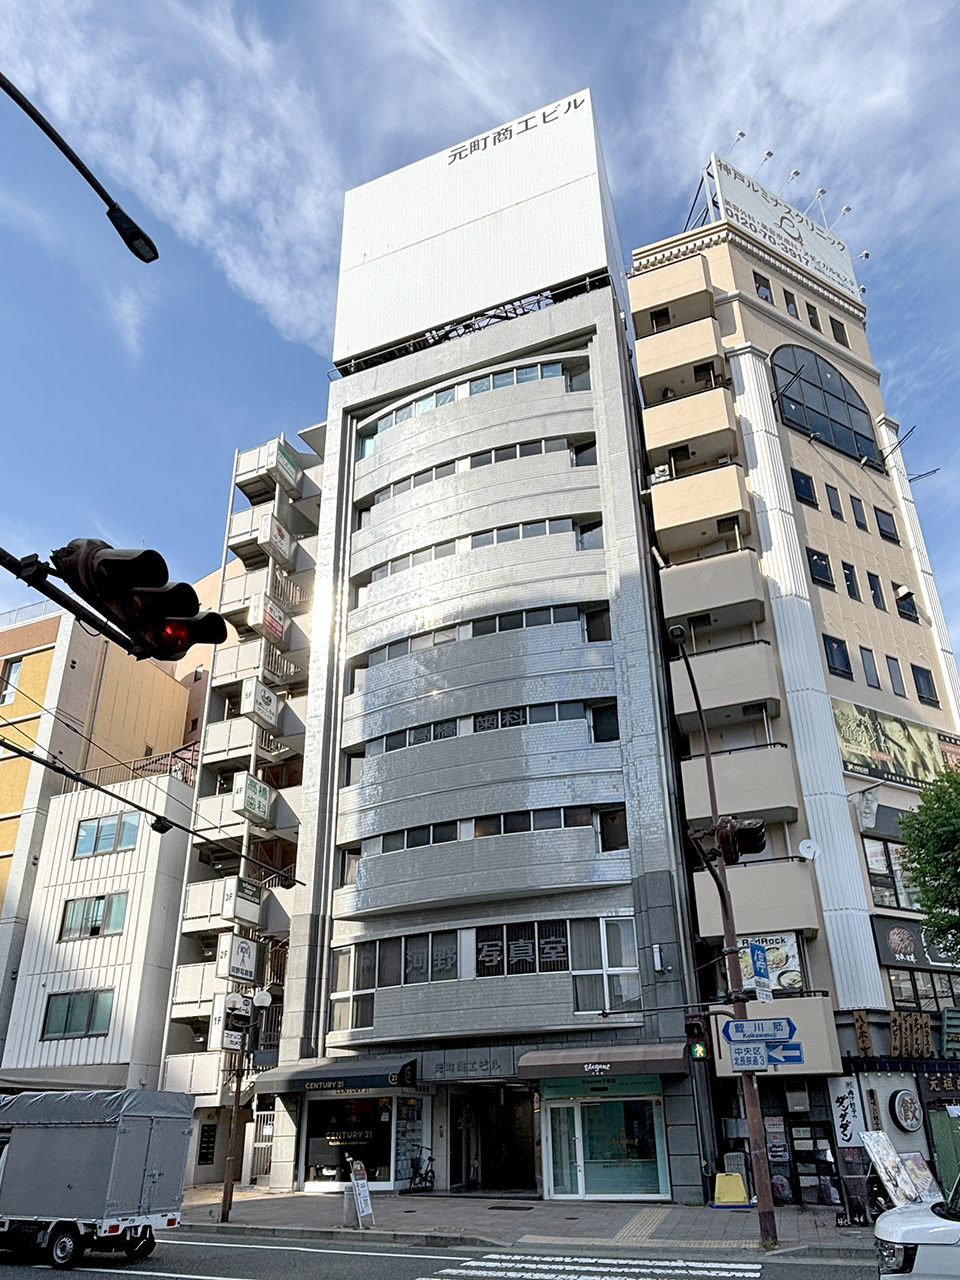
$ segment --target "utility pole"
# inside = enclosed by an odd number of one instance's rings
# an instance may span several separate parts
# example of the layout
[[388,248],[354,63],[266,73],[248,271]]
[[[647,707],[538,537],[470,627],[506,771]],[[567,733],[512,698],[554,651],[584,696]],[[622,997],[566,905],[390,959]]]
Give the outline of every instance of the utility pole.
[[[710,833],[691,828],[688,833],[706,869],[714,880],[719,893],[728,987],[736,1020],[745,1020],[747,1013],[733,908],[726,873],[727,860],[735,861],[738,855],[736,843],[738,825],[735,819],[719,815],[709,736],[698,688],[686,649],[686,631],[681,625],[669,628],[669,636],[678,646],[691,688],[701,730],[712,824]],[[744,1111],[747,1122],[753,1178],[757,1202],[761,1243],[765,1249],[775,1248],[778,1242],[764,1126],[755,1072],[747,1071],[739,1073]],[[702,838],[713,833],[718,849],[709,852],[703,848]]]

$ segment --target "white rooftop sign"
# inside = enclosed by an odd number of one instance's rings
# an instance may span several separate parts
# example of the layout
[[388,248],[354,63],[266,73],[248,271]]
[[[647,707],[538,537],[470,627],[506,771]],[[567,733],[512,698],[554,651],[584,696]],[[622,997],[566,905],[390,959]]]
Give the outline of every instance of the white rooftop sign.
[[622,267],[588,89],[346,192],[333,358],[336,363],[605,268],[618,277]]
[[859,300],[859,293],[849,252],[845,244],[823,227],[734,167],[727,161],[715,155],[710,159],[721,207],[721,217],[740,226],[778,252],[825,279],[828,283]]

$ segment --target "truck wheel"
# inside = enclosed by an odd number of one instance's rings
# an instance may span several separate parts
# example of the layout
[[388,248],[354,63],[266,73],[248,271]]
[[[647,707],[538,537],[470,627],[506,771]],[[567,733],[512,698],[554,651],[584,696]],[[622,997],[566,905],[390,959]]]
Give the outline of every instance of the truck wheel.
[[141,1236],[128,1239],[124,1244],[124,1252],[128,1259],[136,1261],[144,1259],[150,1256],[156,1248],[156,1240],[153,1233],[152,1228],[148,1227],[145,1233]]
[[48,1237],[47,1252],[51,1268],[64,1270],[71,1269],[80,1261],[83,1253],[83,1247],[76,1229],[70,1224],[59,1224],[53,1228]]

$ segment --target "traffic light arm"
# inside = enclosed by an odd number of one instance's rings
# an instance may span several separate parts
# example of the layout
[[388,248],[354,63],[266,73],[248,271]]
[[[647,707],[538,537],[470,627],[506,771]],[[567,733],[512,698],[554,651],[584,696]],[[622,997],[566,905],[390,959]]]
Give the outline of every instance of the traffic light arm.
[[129,654],[134,654],[136,648],[131,641],[116,628],[82,605],[73,597],[55,587],[46,580],[51,568],[34,554],[19,560],[0,546],[0,566],[44,596],[53,601],[97,632],[103,635]]

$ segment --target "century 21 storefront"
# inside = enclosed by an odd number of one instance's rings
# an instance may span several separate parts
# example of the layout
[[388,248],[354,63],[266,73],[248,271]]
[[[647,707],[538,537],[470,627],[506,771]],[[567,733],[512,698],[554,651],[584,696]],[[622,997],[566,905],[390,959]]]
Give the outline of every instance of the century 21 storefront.
[[[397,1056],[327,1059],[302,1069],[266,1071],[257,1080],[257,1094],[281,1096],[287,1111],[297,1116],[298,1160],[293,1182],[307,1193],[339,1191],[348,1183],[348,1158],[362,1160],[374,1190],[401,1190],[409,1186],[417,1162],[430,1150],[436,1158],[437,1189],[540,1194],[548,1198],[666,1200],[687,1181],[684,1198],[695,1199],[700,1189],[698,1161],[694,1178],[686,1167],[692,1117],[685,1046],[681,1043],[550,1050],[506,1046]],[[668,1116],[682,1123],[670,1125],[674,1141],[668,1145]]]

